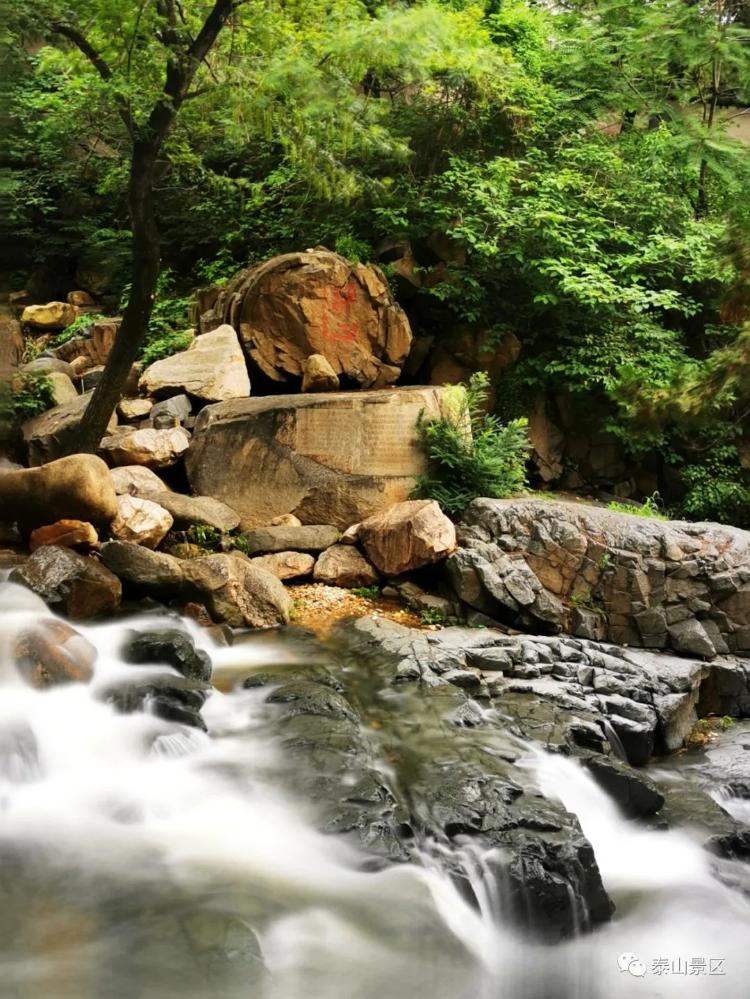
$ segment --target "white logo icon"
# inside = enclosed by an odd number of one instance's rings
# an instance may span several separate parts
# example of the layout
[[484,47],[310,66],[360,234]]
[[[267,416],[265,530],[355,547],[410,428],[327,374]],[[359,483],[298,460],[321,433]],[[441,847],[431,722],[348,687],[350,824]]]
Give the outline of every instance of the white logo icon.
[[633,977],[643,977],[646,973],[646,965],[636,957],[638,956],[630,952],[625,952],[618,957],[617,963],[621,972],[628,971]]

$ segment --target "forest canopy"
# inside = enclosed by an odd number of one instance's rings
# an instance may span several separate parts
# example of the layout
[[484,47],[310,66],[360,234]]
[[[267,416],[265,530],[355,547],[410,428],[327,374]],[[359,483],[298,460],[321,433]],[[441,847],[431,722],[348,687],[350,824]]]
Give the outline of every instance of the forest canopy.
[[[750,3],[745,0],[607,0],[377,3],[348,0],[250,0],[235,7],[197,72],[159,157],[156,190],[161,244],[160,309],[269,255],[319,245],[384,266],[418,333],[448,339],[467,326],[485,330],[492,345],[511,335],[521,344],[518,360],[495,387],[498,413],[508,419],[526,415],[535,398],[564,396],[594,414],[634,460],[653,463],[658,486],[685,515],[750,523],[750,154],[740,126],[750,135]],[[3,161],[3,188],[16,282],[68,288],[76,270],[94,272],[112,302],[128,296],[131,257],[127,189],[134,130],[150,112],[169,67],[168,31],[190,42],[206,15],[208,4],[115,0],[4,2],[3,113],[8,136]],[[404,246],[409,247],[410,274],[392,266]],[[102,75],[92,54],[109,67]]]

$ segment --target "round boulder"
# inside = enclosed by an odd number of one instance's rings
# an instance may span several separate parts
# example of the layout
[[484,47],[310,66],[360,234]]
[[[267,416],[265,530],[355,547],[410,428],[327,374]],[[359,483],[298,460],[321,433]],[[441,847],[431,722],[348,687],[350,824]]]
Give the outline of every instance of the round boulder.
[[117,513],[116,495],[109,471],[104,461],[93,455],[79,454],[65,457],[38,467],[0,472],[0,508],[4,520],[16,520],[22,528],[27,530],[57,522],[62,518],[79,520],[100,526],[107,526]]

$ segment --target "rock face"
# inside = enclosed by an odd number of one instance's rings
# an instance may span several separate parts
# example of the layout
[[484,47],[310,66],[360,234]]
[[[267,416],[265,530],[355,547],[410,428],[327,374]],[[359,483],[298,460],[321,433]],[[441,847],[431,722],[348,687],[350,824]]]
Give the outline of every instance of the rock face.
[[[64,453],[77,430],[92,393],[87,392],[64,404],[53,408],[25,422],[22,428],[23,437],[28,449],[29,463],[35,466],[54,460]],[[117,428],[117,417],[113,414],[107,429],[110,434]]]
[[118,512],[111,525],[110,530],[113,538],[120,541],[132,542],[150,549],[156,548],[172,527],[173,519],[167,510],[155,502],[139,497],[126,494],[117,497]]
[[413,500],[397,504],[384,512],[364,520],[356,529],[356,536],[372,562],[382,574],[394,576],[432,564],[446,558],[456,547],[456,532],[453,523],[444,515],[437,502],[430,500]]
[[158,431],[150,428],[140,429],[121,428],[101,441],[100,450],[114,465],[141,465],[151,469],[167,467],[173,464],[187,451],[190,441],[189,435],[181,426]]
[[205,333],[194,340],[188,349],[155,362],[144,371],[139,383],[140,391],[160,398],[185,393],[206,402],[218,402],[230,399],[246,397],[250,394],[250,383],[243,353],[234,329],[226,324],[210,332]]
[[620,645],[672,650],[702,658],[750,650],[750,533],[722,525],[659,521],[573,503],[526,500],[477,500],[470,506],[458,534],[460,547],[447,566],[456,592],[464,602],[489,616],[530,629],[568,630],[583,637],[605,638]]
[[88,682],[93,674],[93,666],[97,656],[96,648],[85,638],[64,622],[53,619],[44,619],[32,628],[19,633],[14,639],[12,655],[18,670],[27,683],[38,689],[67,682]]
[[83,620],[112,612],[120,603],[122,588],[119,580],[115,575],[93,558],[86,558],[65,548],[54,546],[46,546],[38,549],[24,565],[14,569],[10,576],[10,580],[27,587],[40,596],[47,605],[72,619]]
[[406,316],[392,298],[385,277],[376,267],[350,263],[345,258],[322,249],[282,255],[238,273],[219,293],[212,309],[201,318],[201,328],[211,329],[224,322],[238,330],[250,364],[276,383],[302,377],[305,360],[316,353],[325,357],[335,374],[369,389],[395,383],[410,350],[412,335]]
[[21,318],[21,322],[42,330],[54,330],[61,329],[69,325],[75,320],[77,313],[76,308],[71,304],[53,301],[43,305],[31,305],[24,308]]
[[234,627],[262,628],[288,623],[291,604],[291,599],[278,578],[265,570],[253,565],[249,560],[236,556],[220,554],[185,561],[183,568],[184,585],[187,593],[196,595],[207,607],[212,618],[217,622],[224,622]]
[[378,583],[380,578],[378,573],[370,562],[353,546],[346,544],[336,544],[326,550],[320,555],[315,564],[313,576],[316,582],[347,588],[367,587]]
[[444,390],[431,388],[404,388],[379,391],[268,397],[229,402],[208,407],[199,414],[186,464],[192,491],[220,499],[241,515],[243,528],[263,525],[284,514],[295,514],[304,523],[330,523],[342,528],[408,498],[416,477],[426,469],[415,426],[421,411],[439,417]]
[[29,547],[32,552],[38,548],[47,545],[55,545],[83,552],[89,552],[98,545],[98,534],[92,524],[78,520],[64,519],[52,524],[38,528],[31,532],[29,540]]
[[99,457],[80,453],[59,459],[37,468],[0,472],[0,512],[3,519],[16,520],[26,529],[51,524],[61,518],[81,520],[100,526],[107,526],[117,513],[116,495],[107,466]]

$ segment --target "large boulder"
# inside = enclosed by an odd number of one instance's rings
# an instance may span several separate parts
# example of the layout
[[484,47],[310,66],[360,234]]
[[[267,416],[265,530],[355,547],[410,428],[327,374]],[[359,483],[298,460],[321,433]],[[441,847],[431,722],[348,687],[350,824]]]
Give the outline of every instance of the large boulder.
[[53,301],[43,305],[31,305],[24,308],[21,318],[21,322],[42,330],[54,330],[61,329],[69,325],[76,319],[77,313],[75,306],[64,302]]
[[226,322],[238,331],[251,366],[275,382],[302,379],[306,359],[315,353],[326,358],[334,374],[367,388],[395,383],[409,352],[412,336],[407,318],[390,293],[386,278],[377,267],[351,262],[322,248],[278,256],[240,272],[220,291],[212,308],[201,319],[202,329],[211,329]]
[[121,428],[101,441],[100,450],[113,465],[140,465],[153,469],[167,467],[176,463],[187,450],[190,442],[190,435],[181,426],[162,430],[148,428],[141,429]]
[[385,575],[394,576],[432,564],[445,558],[456,548],[456,532],[453,524],[442,511],[438,503],[432,500],[411,500],[396,505],[363,521],[356,529],[356,535],[372,563]]
[[192,491],[222,500],[241,515],[243,528],[263,525],[284,514],[295,514],[304,523],[329,523],[343,528],[409,497],[416,477],[425,471],[425,460],[415,427],[421,412],[439,417],[444,390],[433,388],[401,388],[379,391],[277,396],[233,401],[206,407],[198,416],[186,465]]
[[27,587],[43,599],[48,606],[72,619],[83,620],[110,613],[119,605],[123,589],[118,578],[94,558],[86,558],[68,549],[56,546],[44,546],[36,550],[25,564],[14,569],[10,576],[10,580]]
[[284,526],[282,525],[255,529],[244,534],[242,538],[242,550],[249,554],[281,552],[289,550],[318,553],[338,542],[339,532],[334,526],[322,524],[323,525]]
[[315,563],[314,556],[306,553],[291,551],[284,551],[256,557],[250,560],[252,564],[269,572],[281,580],[297,579],[311,574]]
[[249,560],[240,556],[217,554],[190,560],[184,563],[183,572],[186,593],[195,597],[205,604],[214,620],[219,623],[224,622],[234,627],[262,628],[288,623],[292,601],[280,580],[273,574],[252,564]]
[[17,670],[26,682],[37,689],[63,683],[76,682],[88,682],[93,674],[93,666],[97,656],[96,648],[85,638],[64,622],[52,618],[42,620],[14,636],[12,654]]
[[[25,422],[22,427],[23,437],[28,449],[29,463],[34,466],[49,462],[65,454],[70,447],[92,394],[91,390],[62,405],[57,406]],[[117,426],[117,416],[113,414],[107,426],[107,432],[112,433]]]
[[117,496],[118,512],[111,525],[110,530],[112,537],[116,540],[136,543],[150,549],[156,548],[172,527],[173,519],[169,512],[158,504],[150,500],[128,494]]
[[69,403],[76,401],[78,397],[78,393],[70,377],[65,373],[59,372],[49,372],[45,376],[49,385],[51,398],[55,407]]
[[0,471],[0,515],[5,520],[16,520],[25,529],[48,525],[62,518],[81,520],[99,526],[107,526],[117,513],[116,496],[108,468],[100,458],[85,453],[62,458],[36,468]]
[[159,596],[163,595],[174,596],[183,584],[183,564],[180,559],[164,553],[156,552],[131,542],[121,541],[113,541],[103,545],[101,552],[102,562],[120,579],[135,589]]
[[217,402],[235,398],[247,397],[250,393],[250,384],[245,361],[236,333],[231,326],[225,325],[194,339],[188,349],[157,361],[148,367],[140,378],[139,387],[141,392],[160,397],[185,393],[205,402]]
[[750,532],[718,524],[673,522],[640,517],[578,503],[527,499],[507,500],[478,499],[469,507],[459,531],[460,548],[449,561],[448,570],[458,595],[469,605],[497,619],[532,629],[543,625],[590,637],[592,618],[598,620],[600,636],[620,645],[673,651],[706,659],[725,653],[750,651]]

